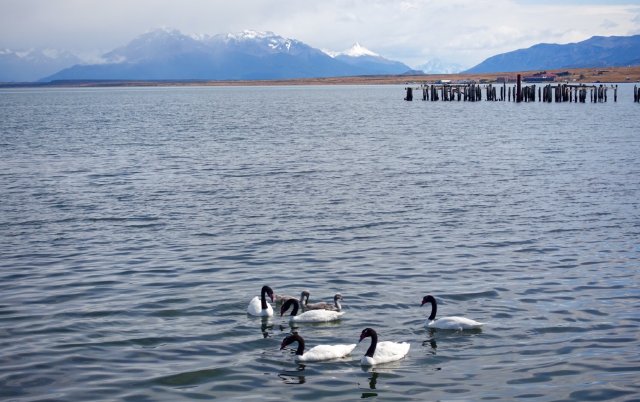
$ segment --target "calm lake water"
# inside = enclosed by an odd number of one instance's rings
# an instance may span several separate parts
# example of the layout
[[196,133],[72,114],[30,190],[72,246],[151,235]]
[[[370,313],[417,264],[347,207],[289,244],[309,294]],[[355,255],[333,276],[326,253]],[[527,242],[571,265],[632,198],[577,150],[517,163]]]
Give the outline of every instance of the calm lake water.
[[[9,401],[186,400],[416,400],[525,400],[536,401],[639,400],[640,391],[640,105],[633,103],[632,86],[622,86],[617,104],[550,104],[403,102],[403,86],[56,89],[0,90],[0,399]],[[279,351],[280,342],[292,329],[280,315],[267,320],[246,316],[246,306],[265,283],[279,293],[296,295],[308,288],[312,301],[331,300],[336,291],[344,294],[345,319],[333,325],[302,325],[297,329],[309,345],[356,342],[363,328],[374,327],[382,340],[410,341],[411,349],[405,360],[366,370],[358,362],[371,341],[365,339],[349,359],[296,365],[291,349]],[[462,315],[488,324],[480,331],[425,330],[428,308],[419,306],[425,294],[433,294],[439,301],[438,315]]]

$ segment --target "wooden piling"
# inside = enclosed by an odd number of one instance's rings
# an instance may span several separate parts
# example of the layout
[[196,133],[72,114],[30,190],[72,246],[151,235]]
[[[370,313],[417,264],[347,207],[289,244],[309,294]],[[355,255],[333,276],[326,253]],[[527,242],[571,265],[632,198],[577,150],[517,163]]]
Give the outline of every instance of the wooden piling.
[[413,90],[411,87],[407,87],[406,90],[406,95],[404,99],[406,101],[412,101],[413,99]]
[[517,74],[517,77],[516,102],[520,102],[522,101],[521,82],[522,79],[521,74]]
[[[413,101],[413,90],[422,91],[422,101],[436,101],[440,100],[450,102],[459,101],[478,102],[483,100],[483,96],[486,96],[485,100],[494,102],[501,101],[526,102],[524,103],[536,102],[536,91],[539,102],[552,103],[561,103],[565,102],[574,103],[586,103],[587,93],[588,91],[591,103],[604,103],[608,101],[609,91],[613,91],[613,100],[617,103],[618,85],[595,85],[560,83],[554,85],[550,84],[542,86],[534,85],[523,85],[521,81],[512,86],[508,86],[504,83],[499,87],[491,83],[484,85],[472,83],[464,83],[422,84],[418,87],[405,87],[406,93],[404,100]],[[634,84],[634,102],[640,103],[640,88]]]

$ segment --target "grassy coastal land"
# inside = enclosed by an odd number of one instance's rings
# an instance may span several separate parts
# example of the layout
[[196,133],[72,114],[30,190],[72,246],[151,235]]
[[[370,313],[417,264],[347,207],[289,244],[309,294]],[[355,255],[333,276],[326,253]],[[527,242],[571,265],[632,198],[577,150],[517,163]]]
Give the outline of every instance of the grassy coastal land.
[[[255,86],[278,85],[359,85],[398,84],[432,82],[443,80],[458,81],[495,82],[501,79],[514,80],[519,73],[524,77],[541,71],[523,71],[521,72],[485,73],[477,74],[435,74],[413,75],[387,75],[321,78],[288,79],[284,80],[226,80],[222,81],[192,80],[143,81],[131,80],[77,81],[58,81],[47,83],[0,83],[0,87],[98,87],[129,86]],[[545,70],[549,73],[565,73],[557,78],[556,82],[595,83],[628,83],[640,82],[640,66],[633,66],[629,67],[612,67]]]

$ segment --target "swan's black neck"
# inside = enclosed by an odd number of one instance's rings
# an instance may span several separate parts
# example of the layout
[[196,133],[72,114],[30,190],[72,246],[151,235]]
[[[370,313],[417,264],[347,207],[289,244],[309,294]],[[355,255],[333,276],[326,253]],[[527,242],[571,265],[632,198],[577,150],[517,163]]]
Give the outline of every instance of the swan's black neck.
[[304,354],[304,349],[305,345],[304,340],[298,333],[292,333],[294,334],[288,336],[283,340],[281,345],[280,350],[284,349],[286,346],[297,341],[298,345],[296,352],[296,355],[300,355],[300,356]]
[[292,335],[293,340],[298,342],[298,346],[296,351],[296,355],[303,355],[304,351],[305,345],[304,339],[299,335],[297,334],[293,334],[295,335]]
[[266,295],[270,290],[271,292],[271,288],[267,286],[263,286],[261,290],[261,309],[264,310],[268,308],[266,300]]
[[430,320],[434,320],[436,316],[437,310],[437,305],[436,301],[434,297],[430,295],[427,295],[423,300],[423,304],[427,303],[428,301],[431,305],[431,309],[432,308],[430,316],[427,318]]
[[292,316],[293,316],[297,315],[299,308],[299,302],[295,299],[289,299],[282,305],[281,310],[281,315],[283,315],[293,304],[293,309],[291,315]]
[[374,354],[377,346],[378,338],[377,334],[374,330],[370,330],[371,334],[370,336],[372,340],[370,347],[366,350],[365,356],[372,357],[373,357]]

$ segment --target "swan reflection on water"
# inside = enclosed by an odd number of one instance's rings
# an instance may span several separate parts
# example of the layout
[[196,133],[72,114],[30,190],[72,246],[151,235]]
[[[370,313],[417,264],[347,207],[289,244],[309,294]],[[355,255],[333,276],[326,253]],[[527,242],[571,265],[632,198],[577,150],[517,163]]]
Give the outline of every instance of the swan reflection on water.
[[[371,371],[371,376],[367,379],[369,380],[368,384],[369,390],[376,390],[377,382],[379,374],[375,369]],[[362,399],[367,398],[379,396],[377,392],[371,392],[367,391],[362,393],[361,397]],[[363,371],[366,371],[364,367],[362,367]],[[360,384],[358,384],[360,388]]]
[[[302,323],[296,322],[292,322],[287,320],[287,327],[290,327],[292,331],[296,331],[303,327],[308,328],[324,328],[337,327],[343,325],[340,320],[336,321],[320,322],[306,322]],[[280,325],[284,328],[286,326]]]
[[463,329],[447,329],[428,327],[428,333],[431,338],[437,334],[446,335],[465,336],[474,335],[478,335],[483,333],[483,328]]
[[299,364],[296,371],[284,371],[278,374],[278,377],[286,384],[303,384],[306,382],[306,378],[304,374],[305,364]]
[[[392,373],[403,366],[403,361],[395,361],[381,364],[374,366],[360,366],[362,372],[371,374],[368,378],[368,390],[376,390],[378,387],[378,379],[381,373]],[[363,392],[361,397],[366,398],[370,397],[377,396],[377,392]],[[358,384],[359,388],[362,388],[359,382]]]
[[[275,334],[274,331],[274,324],[272,321],[271,317],[262,317],[261,328],[261,332],[264,338],[268,338]],[[278,323],[277,328],[281,333],[289,330],[289,327]]]
[[262,334],[264,338],[268,338],[270,336],[269,331],[273,329],[273,324],[270,319],[270,317],[262,317],[261,330]]
[[376,389],[377,379],[379,375],[379,373],[375,371],[371,373],[373,374],[372,375],[369,379],[369,388],[373,390],[374,389]]
[[384,363],[373,366],[369,366],[361,365],[360,368],[362,372],[367,373],[377,373],[375,374],[384,373],[392,373],[396,370],[401,368],[407,364],[402,360]]
[[435,339],[431,338],[426,340],[425,339],[422,343],[422,346],[429,347],[431,350],[428,351],[433,355],[435,355],[437,351],[437,344]]

